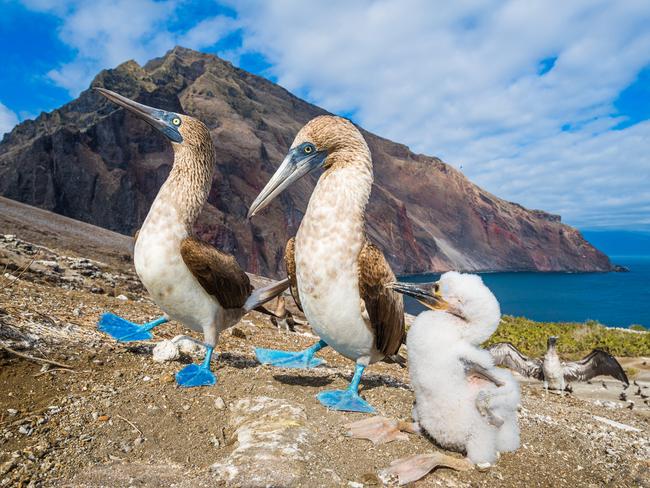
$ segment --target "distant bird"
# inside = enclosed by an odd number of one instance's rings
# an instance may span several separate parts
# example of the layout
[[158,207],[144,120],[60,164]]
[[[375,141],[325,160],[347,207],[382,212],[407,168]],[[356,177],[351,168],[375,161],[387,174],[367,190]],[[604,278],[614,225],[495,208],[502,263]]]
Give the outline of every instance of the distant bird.
[[141,118],[164,134],[171,141],[174,152],[174,162],[170,174],[158,193],[142,226],[136,235],[134,261],[137,274],[155,302],[166,314],[162,317],[140,326],[110,313],[104,314],[97,327],[120,341],[146,340],[152,338],[151,329],[172,319],[204,334],[206,354],[202,365],[190,364],[176,374],[177,384],[186,387],[212,385],[217,381],[210,369],[211,357],[220,333],[238,322],[246,312],[271,299],[288,287],[288,280],[277,282],[254,292],[248,277],[239,266],[233,256],[218,250],[207,243],[192,235],[192,227],[206,200],[211,184],[214,168],[215,154],[211,136],[206,126],[195,118],[146,106],[103,88],[95,88],[105,97]]
[[291,332],[295,331],[295,326],[296,322],[291,312],[286,309],[286,301],[284,296],[279,296],[274,314],[270,319],[273,324],[279,329],[283,329]]
[[[432,310],[421,313],[409,330],[407,340],[411,381],[415,394],[413,417],[418,427],[443,448],[467,453],[468,460],[482,467],[496,462],[499,452],[512,451],[519,447],[519,431],[516,412],[519,401],[519,385],[510,372],[495,367],[489,353],[478,346],[495,332],[500,319],[500,310],[498,301],[478,276],[448,271],[435,283],[394,283],[392,288],[417,299]],[[380,424],[370,418],[350,425],[351,436],[370,439],[374,441],[395,438],[395,429],[403,429],[404,424],[388,423]],[[426,474],[431,467],[412,465],[414,471],[422,469],[421,475]],[[408,431],[416,431],[415,427],[409,427]]]
[[[560,360],[556,349],[557,337],[551,335],[547,342],[548,346],[547,351],[542,359],[531,359],[520,352],[515,346],[508,342],[496,343],[487,348],[494,359],[495,364],[512,369],[525,376],[534,378],[544,381],[544,389],[564,391],[568,383],[574,381],[587,381],[596,376],[605,375],[611,376],[629,386],[628,379],[623,369],[618,361],[608,353],[600,349],[596,349],[579,361],[565,362]],[[603,388],[608,387],[603,381]]]
[[619,398],[622,401],[626,401],[627,399],[627,395],[624,391],[620,393]]
[[370,364],[397,353],[405,332],[402,296],[383,286],[396,279],[381,251],[367,240],[365,232],[365,212],[373,181],[373,171],[370,150],[358,129],[350,121],[334,116],[319,116],[308,123],[299,131],[285,159],[251,206],[248,215],[252,217],[295,181],[320,167],[325,169],[315,188],[295,239],[289,241],[285,258],[292,291],[312,328],[322,338],[318,343],[300,353],[263,349],[255,350],[260,363],[289,368],[309,368],[321,364],[322,360],[314,357],[315,353],[328,345],[344,356],[356,362],[355,372],[348,390],[320,392],[318,399],[326,407],[337,410],[373,412],[373,408],[358,395],[358,388],[363,371]]
[[603,381],[602,380],[601,384],[604,389],[608,389],[608,388],[607,384]]

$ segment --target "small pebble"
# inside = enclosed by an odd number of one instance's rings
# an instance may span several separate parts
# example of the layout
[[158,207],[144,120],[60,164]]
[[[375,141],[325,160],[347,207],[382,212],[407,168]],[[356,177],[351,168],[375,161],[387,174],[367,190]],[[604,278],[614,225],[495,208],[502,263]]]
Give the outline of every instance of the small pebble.
[[215,408],[219,410],[224,410],[226,407],[224,400],[220,397],[217,397],[214,401]]
[[116,297],[119,300],[123,301],[127,301],[128,299],[125,295],[121,294]]
[[245,333],[241,330],[238,328],[235,327],[231,329],[231,332],[232,336],[238,338],[243,339],[247,339],[247,337]]
[[18,412],[18,410],[11,408],[10,408],[6,410],[8,412],[10,416],[15,416]]
[[151,381],[152,378],[149,376],[144,376],[142,379],[143,382],[146,382]]

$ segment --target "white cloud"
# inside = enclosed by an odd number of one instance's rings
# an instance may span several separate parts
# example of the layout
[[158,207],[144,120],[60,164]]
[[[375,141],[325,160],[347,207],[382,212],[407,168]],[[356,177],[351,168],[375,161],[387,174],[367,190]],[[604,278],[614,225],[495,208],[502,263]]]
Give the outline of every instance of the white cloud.
[[[452,2],[421,0],[332,0],[324,1],[280,0],[269,2],[246,0],[227,0],[239,16],[235,19],[219,15],[200,20],[182,33],[169,26],[182,15],[183,0],[95,0],[23,0],[30,9],[49,12],[61,19],[59,37],[77,53],[74,58],[49,73],[50,79],[74,95],[86,87],[98,71],[130,59],[143,63],[177,44],[196,49],[208,48],[241,27],[244,44],[221,54],[236,63],[243,53],[260,53],[272,64],[268,72],[287,88],[334,112],[354,113],[355,121],[381,135],[407,144],[415,151],[436,155],[460,168],[474,181],[499,196],[528,206],[561,214],[569,223],[585,226],[650,226],[650,198],[646,182],[650,180],[650,125],[645,121],[620,130],[612,130],[622,119],[614,114],[613,102],[624,87],[632,83],[641,68],[650,64],[650,4],[645,0],[610,2],[603,0],[533,0],[525,1],[469,0]],[[540,62],[547,58],[558,58],[550,71],[540,75]]]
[[[414,151],[434,154],[461,168],[470,178],[495,194],[531,207],[561,213],[569,222],[584,226],[611,224],[634,225],[649,224],[650,126],[645,122],[619,131],[611,130],[620,120],[613,116],[613,101],[650,60],[650,3],[642,1],[617,2],[593,1],[491,1],[443,2],[390,0],[357,2],[287,0],[276,2],[231,2],[244,28],[244,50],[260,52],[272,63],[270,71],[285,88],[307,94],[310,100],[332,111],[353,112],[360,125],[391,139],[409,144]],[[541,59],[558,57],[552,71],[539,75]],[[561,131],[566,123],[573,128],[571,132]]]
[[8,132],[17,124],[18,124],[19,120],[16,114],[3,104],[0,101],[0,137],[4,134]]
[[59,17],[62,22],[59,32],[60,40],[75,50],[74,59],[49,72],[48,76],[54,83],[65,88],[73,97],[87,87],[94,76],[102,69],[113,67],[131,58],[142,64],[154,57],[159,56],[176,44],[198,49],[210,46],[237,28],[234,20],[223,16],[211,17],[203,20],[186,32],[172,32],[169,25],[177,14],[177,9],[183,5],[180,0],[157,1],[151,0],[97,0],[90,2],[79,0],[56,1],[50,0],[27,0],[24,5],[34,10],[48,12]]

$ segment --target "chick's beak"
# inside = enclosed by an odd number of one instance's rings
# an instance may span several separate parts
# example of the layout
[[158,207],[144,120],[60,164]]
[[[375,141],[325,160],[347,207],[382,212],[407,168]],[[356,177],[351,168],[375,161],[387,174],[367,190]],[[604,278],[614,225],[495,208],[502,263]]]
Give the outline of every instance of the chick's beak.
[[270,203],[274,198],[293,183],[322,165],[327,157],[327,151],[316,151],[308,156],[301,155],[297,149],[291,149],[270,180],[254,201],[251,206],[248,213],[247,218],[251,218]]
[[394,282],[387,285],[387,287],[403,294],[414,298],[424,305],[434,310],[446,310],[449,308],[449,304],[443,299],[439,292],[435,291],[434,283],[416,283]]
[[176,117],[170,112],[155,108],[136,102],[105,88],[97,87],[95,89],[109,100],[133,113],[164,134],[170,140],[177,143],[181,143],[183,138],[178,129],[172,122]]

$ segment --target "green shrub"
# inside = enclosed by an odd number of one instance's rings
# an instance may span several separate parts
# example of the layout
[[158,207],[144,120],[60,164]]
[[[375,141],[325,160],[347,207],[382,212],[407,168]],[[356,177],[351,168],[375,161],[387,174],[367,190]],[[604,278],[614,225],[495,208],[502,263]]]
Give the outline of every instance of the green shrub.
[[601,348],[616,356],[650,356],[650,333],[645,329],[634,328],[633,330],[642,332],[629,332],[620,329],[608,328],[595,321],[589,321],[585,323],[547,323],[537,322],[521,317],[506,316],[502,317],[501,323],[494,335],[483,345],[488,345],[499,342],[511,342],[526,355],[537,357],[542,356],[546,350],[548,336],[554,335],[558,336],[558,351],[565,359],[579,359],[595,348]]

